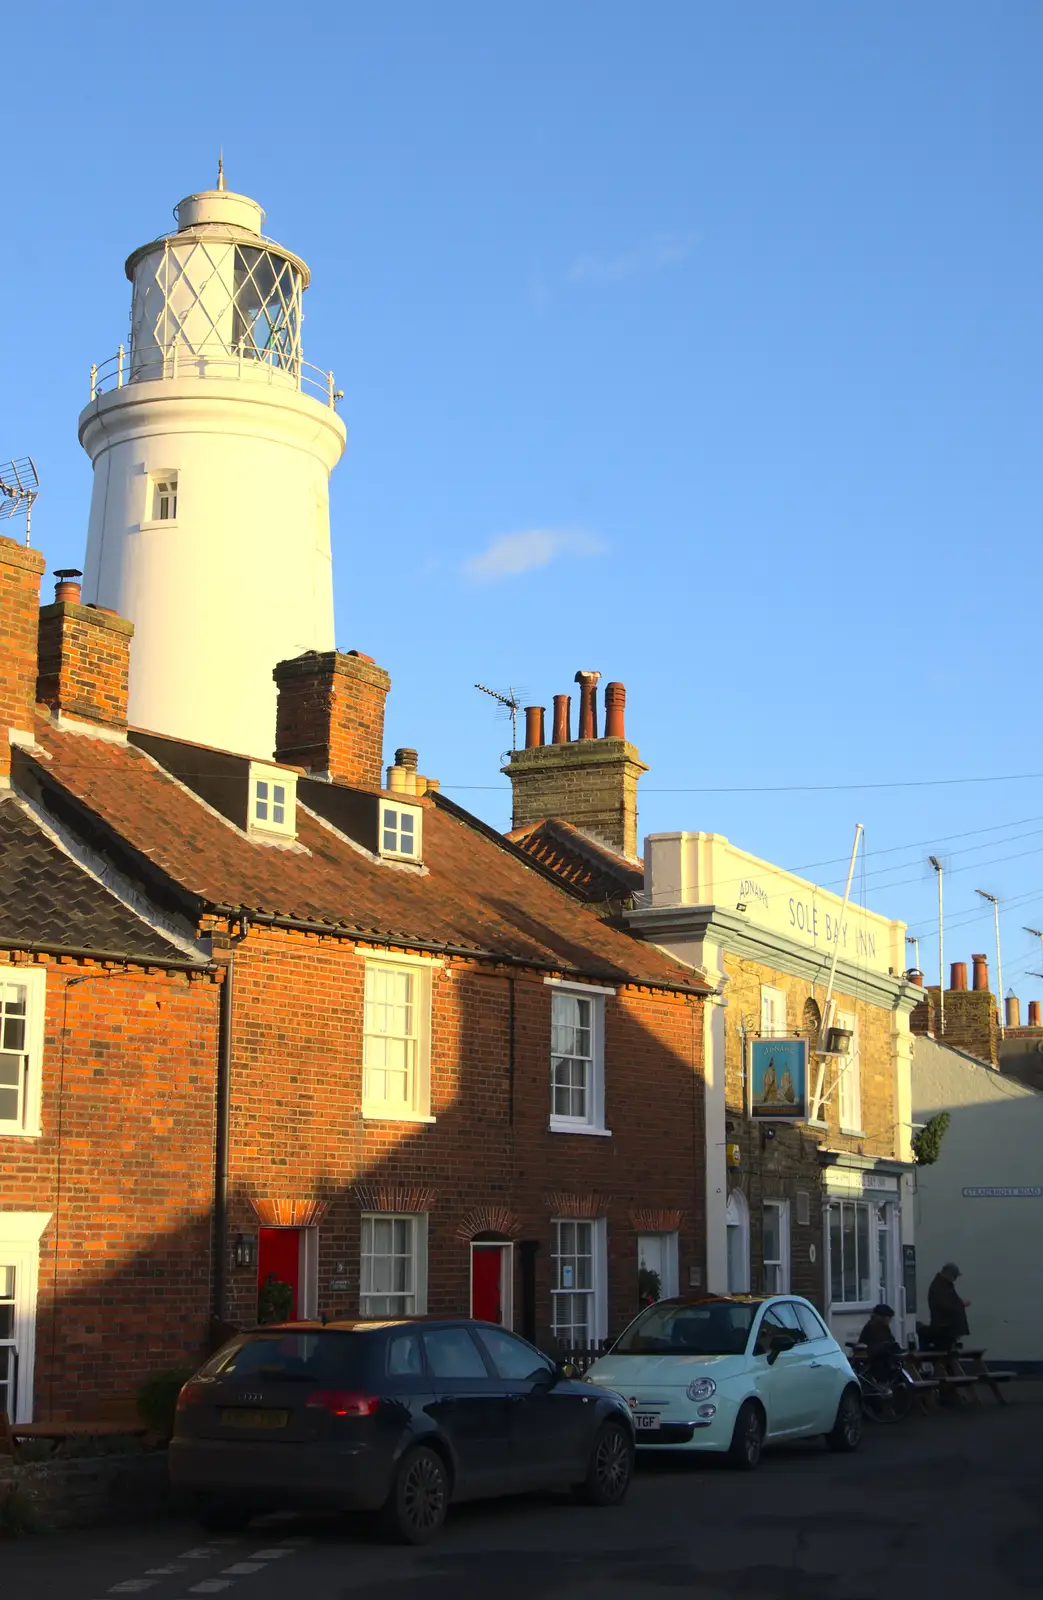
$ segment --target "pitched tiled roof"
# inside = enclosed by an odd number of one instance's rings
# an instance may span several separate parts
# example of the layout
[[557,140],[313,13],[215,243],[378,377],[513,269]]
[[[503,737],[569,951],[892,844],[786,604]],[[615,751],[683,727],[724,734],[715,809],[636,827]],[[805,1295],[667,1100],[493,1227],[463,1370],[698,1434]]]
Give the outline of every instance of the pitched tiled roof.
[[425,874],[397,869],[368,857],[298,804],[298,850],[261,843],[227,822],[135,746],[58,731],[42,717],[36,729],[41,752],[24,758],[44,781],[44,800],[51,786],[100,820],[116,852],[128,845],[143,877],[154,867],[198,908],[233,907],[328,926],[401,946],[414,942],[472,950],[623,981],[705,992],[705,985],[691,969],[646,944],[602,924],[491,829],[449,803],[423,800]]
[[8,949],[13,944],[111,955],[117,953],[160,964],[168,960],[184,963],[184,952],[165,939],[111,893],[57,844],[11,793],[0,797],[0,939]]
[[514,830],[507,837],[569,886],[578,897],[588,902],[621,901],[643,889],[643,868],[562,818],[550,817],[538,823]]

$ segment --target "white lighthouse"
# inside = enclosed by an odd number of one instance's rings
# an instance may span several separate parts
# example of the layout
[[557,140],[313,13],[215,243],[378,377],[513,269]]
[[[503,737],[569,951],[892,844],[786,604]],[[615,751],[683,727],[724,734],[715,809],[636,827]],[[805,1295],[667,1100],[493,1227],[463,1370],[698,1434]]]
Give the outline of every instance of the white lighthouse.
[[130,346],[91,372],[91,400],[79,417],[79,437],[95,469],[83,590],[85,601],[112,608],[135,624],[130,680],[129,720],[139,727],[263,758],[272,755],[275,733],[274,664],[307,651],[334,649],[328,477],[346,445],[332,374],[312,367],[301,356],[301,302],[311,274],[301,259],[261,234],[264,212],[253,199],[226,191],[220,168],[217,189],[190,195],[176,206],[177,231],[136,249],[125,264],[132,287]]

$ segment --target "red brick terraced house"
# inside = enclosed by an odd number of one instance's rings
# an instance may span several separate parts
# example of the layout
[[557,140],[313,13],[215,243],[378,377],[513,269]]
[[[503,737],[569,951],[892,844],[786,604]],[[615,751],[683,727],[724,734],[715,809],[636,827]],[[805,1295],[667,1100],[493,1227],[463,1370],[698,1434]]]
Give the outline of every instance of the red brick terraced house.
[[38,611],[39,556],[0,539],[0,987],[10,1039],[0,1049],[0,1282],[18,1281],[18,1304],[0,1294],[0,1374],[9,1413],[84,1414],[158,1370],[192,1364],[221,1329],[269,1313],[334,1316],[473,1312],[537,1338],[577,1345],[624,1326],[644,1295],[703,1283],[705,1270],[704,984],[689,967],[595,918],[542,865],[440,794],[404,749],[384,777],[381,746],[388,675],[361,654],[312,653],[275,667],[279,704],[274,758],[264,761],[126,727],[130,625],[61,583],[56,602]]

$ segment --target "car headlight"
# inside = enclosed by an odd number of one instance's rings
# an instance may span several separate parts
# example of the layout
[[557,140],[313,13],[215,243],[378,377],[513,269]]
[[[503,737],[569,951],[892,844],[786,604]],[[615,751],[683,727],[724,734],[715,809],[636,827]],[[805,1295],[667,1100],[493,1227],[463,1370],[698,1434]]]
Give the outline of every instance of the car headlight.
[[717,1385],[712,1378],[704,1377],[692,1381],[687,1387],[687,1395],[692,1401],[705,1400],[715,1394]]

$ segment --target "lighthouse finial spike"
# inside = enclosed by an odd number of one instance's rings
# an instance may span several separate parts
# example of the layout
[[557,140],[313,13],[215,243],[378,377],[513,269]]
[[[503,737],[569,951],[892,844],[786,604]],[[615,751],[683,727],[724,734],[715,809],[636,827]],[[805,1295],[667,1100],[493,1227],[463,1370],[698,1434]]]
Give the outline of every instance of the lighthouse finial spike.
[[221,192],[226,191],[226,184],[223,163],[223,147],[220,148],[219,155],[217,181],[217,190]]

